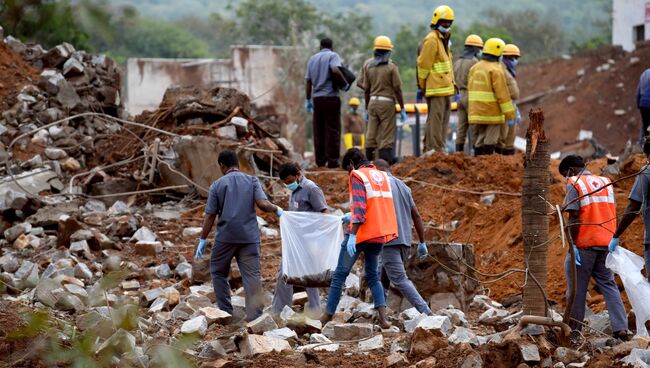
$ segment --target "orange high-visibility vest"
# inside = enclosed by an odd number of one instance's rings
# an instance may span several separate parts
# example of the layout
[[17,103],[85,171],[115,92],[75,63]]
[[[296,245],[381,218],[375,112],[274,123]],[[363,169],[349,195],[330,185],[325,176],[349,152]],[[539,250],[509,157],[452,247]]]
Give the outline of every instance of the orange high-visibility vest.
[[603,177],[589,174],[569,178],[569,183],[576,188],[579,197],[591,192],[595,192],[579,200],[580,208],[578,213],[580,223],[578,231],[578,238],[573,240],[577,247],[604,246],[608,245],[616,229],[616,205],[613,186],[604,187],[610,183],[610,179]]
[[[365,167],[357,170],[352,171],[352,175],[357,177],[363,182],[366,193],[366,222],[359,227],[357,234],[357,244],[373,239],[382,238],[384,243],[388,242],[398,237],[398,231],[397,222],[391,188],[388,177],[385,173],[374,168]],[[352,182],[350,179],[349,184],[350,193],[352,193]],[[354,213],[354,208],[352,207],[350,212]],[[350,229],[354,225],[351,222]]]

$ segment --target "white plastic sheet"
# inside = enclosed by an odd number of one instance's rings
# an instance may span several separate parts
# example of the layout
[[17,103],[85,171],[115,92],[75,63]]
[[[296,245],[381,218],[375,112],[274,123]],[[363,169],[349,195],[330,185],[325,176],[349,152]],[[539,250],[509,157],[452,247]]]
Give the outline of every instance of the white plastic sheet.
[[648,336],[648,332],[644,323],[650,318],[650,284],[640,271],[644,268],[644,259],[636,254],[626,249],[619,246],[616,251],[608,255],[606,261],[606,266],[620,276],[631,305],[636,317],[637,334],[643,336]]
[[282,246],[282,263],[283,277],[287,283],[295,285],[314,287],[328,286],[333,272],[337,265],[340,248],[343,238],[342,225],[340,216],[309,212],[301,212],[285,211],[280,218],[280,226]]

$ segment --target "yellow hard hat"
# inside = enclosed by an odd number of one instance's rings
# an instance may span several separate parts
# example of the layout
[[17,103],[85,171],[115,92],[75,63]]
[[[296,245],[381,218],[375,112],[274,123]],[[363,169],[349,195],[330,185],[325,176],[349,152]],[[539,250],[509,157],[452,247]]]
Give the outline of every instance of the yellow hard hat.
[[392,42],[389,37],[382,35],[377,37],[376,37],[374,41],[374,49],[377,50],[387,50],[391,51],[393,49],[393,45]]
[[516,45],[512,44],[507,44],[504,49],[503,55],[506,56],[514,56],[519,57],[521,56],[520,51],[520,50]]
[[353,97],[349,99],[348,104],[350,106],[359,106],[360,104],[360,100],[358,99],[359,98]]
[[481,37],[475,34],[470,34],[465,40],[464,45],[467,46],[483,47],[483,41]]
[[503,54],[506,44],[502,39],[498,38],[489,38],[485,43],[483,49],[483,53],[499,57]]
[[433,12],[432,15],[431,24],[436,25],[441,20],[446,20],[453,21],[455,18],[454,12],[452,8],[446,5],[440,5],[442,6],[438,6]]

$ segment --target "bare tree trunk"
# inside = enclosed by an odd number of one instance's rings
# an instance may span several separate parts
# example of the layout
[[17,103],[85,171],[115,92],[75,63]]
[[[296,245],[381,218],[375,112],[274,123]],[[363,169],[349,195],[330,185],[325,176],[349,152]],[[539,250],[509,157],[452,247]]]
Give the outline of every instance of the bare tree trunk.
[[[522,221],[524,245],[524,266],[528,271],[523,291],[523,314],[528,315],[546,316],[547,312],[545,294],[547,279],[547,259],[549,220],[549,207],[548,203],[550,178],[549,171],[549,160],[548,143],[543,126],[544,117],[542,110],[538,109],[529,113],[530,122],[527,134],[527,143],[524,167],[522,206]],[[539,287],[533,279],[537,280]]]

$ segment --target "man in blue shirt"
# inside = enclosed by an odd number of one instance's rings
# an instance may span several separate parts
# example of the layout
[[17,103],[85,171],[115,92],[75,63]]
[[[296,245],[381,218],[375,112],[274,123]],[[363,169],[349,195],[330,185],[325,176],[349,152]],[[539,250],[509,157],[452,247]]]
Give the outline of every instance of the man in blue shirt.
[[210,187],[201,236],[194,257],[201,257],[207,242],[206,239],[218,215],[218,220],[215,241],[211,254],[210,266],[214,291],[219,309],[232,314],[233,310],[231,303],[229,282],[230,266],[232,258],[236,259],[242,278],[245,291],[246,305],[246,321],[252,321],[263,313],[263,297],[260,266],[260,236],[255,207],[265,212],[273,212],[280,216],[284,210],[269,202],[257,178],[240,172],[238,160],[235,152],[226,149],[219,154],[218,161],[223,176],[214,182]]
[[310,58],[307,65],[305,93],[306,97],[305,107],[308,113],[313,113],[313,138],[315,159],[318,167],[324,167],[335,168],[339,166],[341,125],[340,116],[341,105],[338,88],[334,83],[333,77],[347,85],[343,90],[349,90],[349,85],[339,68],[342,64],[339,55],[333,51],[333,41],[328,38],[323,38],[320,42],[320,51]]
[[637,90],[637,107],[639,108],[642,118],[642,125],[643,129],[642,133],[641,138],[648,136],[648,130],[647,130],[650,126],[650,68],[644,71],[640,77],[639,84]]

